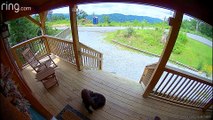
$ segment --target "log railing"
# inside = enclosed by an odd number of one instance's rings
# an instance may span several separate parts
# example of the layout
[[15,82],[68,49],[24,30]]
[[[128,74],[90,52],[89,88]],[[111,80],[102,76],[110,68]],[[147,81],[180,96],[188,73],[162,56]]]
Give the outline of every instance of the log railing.
[[[187,106],[195,108],[199,108],[205,111],[210,105],[211,107],[212,99],[212,91],[213,85],[211,80],[194,75],[185,71],[180,70],[172,67],[166,66],[162,75],[160,79],[157,83],[150,95],[152,97],[165,100],[176,104]],[[147,72],[148,75],[145,74],[142,78],[144,77],[141,81],[147,85],[150,79],[153,72]],[[150,65],[145,68],[150,70],[149,71],[153,70],[152,66],[156,65],[154,64]],[[148,82],[144,80],[146,79],[145,78],[148,78]]]
[[52,53],[57,56],[65,60],[66,61],[71,62],[69,63],[75,64],[75,58],[73,44],[71,41],[64,40],[57,38],[49,36],[45,36],[45,38],[46,38],[48,42],[49,48],[51,52]]
[[[57,56],[61,58],[66,61],[70,62],[72,64],[76,65],[75,55],[74,53],[73,42],[71,41],[65,40],[58,38],[45,35],[46,36],[39,36],[26,41],[11,47],[11,50],[16,61],[16,62],[20,69],[26,65],[26,62],[21,54],[27,47],[30,47],[34,53],[36,53],[38,58],[42,57],[48,54],[52,53]],[[100,70],[102,69],[102,54],[99,52],[81,43],[80,44],[81,49],[80,54],[82,59],[81,63],[82,62],[83,67],[87,69]]]
[[102,68],[102,58],[103,60],[102,56],[103,57],[102,53],[99,52],[81,43],[80,42],[81,50],[81,54],[82,64],[84,68],[88,69],[101,70]]
[[47,42],[43,37],[39,36],[34,38],[33,38],[18,44],[12,47],[11,46],[11,51],[15,59],[17,64],[20,69],[26,65],[26,62],[21,53],[28,47],[30,47],[33,52],[36,53],[38,58],[40,58],[50,53],[48,49],[46,47]]

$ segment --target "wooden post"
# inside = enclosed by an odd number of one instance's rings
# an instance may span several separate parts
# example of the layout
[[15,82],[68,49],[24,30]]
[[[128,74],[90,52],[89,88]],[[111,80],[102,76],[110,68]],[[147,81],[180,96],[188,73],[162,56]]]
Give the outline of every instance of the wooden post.
[[76,15],[76,10],[77,6],[75,5],[71,5],[69,6],[70,20],[71,27],[73,42],[74,51],[76,62],[77,68],[80,72],[82,68],[81,54],[79,41],[78,32],[77,24]]
[[45,40],[44,41],[45,47],[47,51],[48,54],[52,53],[51,52],[48,42],[48,39],[44,36],[43,35],[41,39]]
[[38,26],[41,27],[41,23],[30,16],[25,16],[26,18]]
[[153,89],[157,83],[161,76],[163,72],[167,62],[170,56],[176,41],[178,35],[182,20],[183,14],[183,13],[176,11],[173,17],[174,18],[170,18],[170,23],[169,23],[171,26],[169,33],[169,36],[163,52],[160,59],[154,72],[152,75],[151,79],[143,95],[143,97],[147,98],[149,94]]
[[101,53],[100,55],[100,60],[101,58],[99,65],[100,63],[100,65],[99,69],[102,70],[102,69],[103,65],[102,67],[103,62],[102,64],[103,59],[103,55]]
[[46,33],[45,26],[46,18],[48,11],[46,11],[39,13],[39,14],[41,25],[42,36],[43,35],[47,34]]
[[16,62],[20,70],[22,70],[23,65],[19,58],[18,57],[16,51],[16,49],[11,49],[12,55],[13,55]]
[[[42,32],[42,36],[46,34],[45,25],[46,19],[48,12],[49,11],[46,11],[39,13],[40,21],[41,26],[40,27]],[[44,41],[45,47],[47,51],[48,55],[49,54],[51,53],[47,39],[47,38],[44,37],[40,38]]]

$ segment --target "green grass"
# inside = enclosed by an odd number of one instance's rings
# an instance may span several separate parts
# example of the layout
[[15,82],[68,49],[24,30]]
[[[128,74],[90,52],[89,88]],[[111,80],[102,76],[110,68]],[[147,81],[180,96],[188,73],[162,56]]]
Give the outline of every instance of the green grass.
[[[177,40],[174,48],[177,50],[173,50],[171,57],[169,58],[179,62],[194,68],[196,69],[207,73],[207,75],[211,75],[212,73],[212,48],[208,46],[189,38],[185,35],[182,33],[180,33]],[[163,30],[159,28],[154,30],[146,29],[134,29],[134,32],[126,30],[120,30],[113,32],[107,33],[105,39],[110,42],[114,40],[118,42],[126,44],[139,49],[148,51],[153,53],[159,55],[163,52],[164,45],[161,41],[162,36],[164,30]],[[130,32],[132,34],[129,36]]]
[[184,51],[180,54],[174,54],[173,52],[170,58],[192,67],[198,70],[200,70],[207,73],[207,75],[213,74],[212,73],[212,48],[199,42],[192,39],[188,38],[188,42],[185,45]]

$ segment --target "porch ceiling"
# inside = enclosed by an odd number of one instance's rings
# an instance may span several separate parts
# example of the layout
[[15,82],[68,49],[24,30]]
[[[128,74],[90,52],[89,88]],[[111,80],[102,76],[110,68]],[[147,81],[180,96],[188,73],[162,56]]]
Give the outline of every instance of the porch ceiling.
[[[174,1],[168,0],[161,1],[157,0],[133,0],[129,1],[125,0],[80,0],[76,1],[66,0],[44,0],[40,1],[36,0],[12,0],[14,1],[7,2],[7,4],[12,2],[13,3],[19,3],[21,7],[31,7],[31,10],[29,11],[21,11],[17,13],[13,12],[15,11],[8,10],[3,12],[3,21],[7,21],[13,19],[33,14],[42,12],[43,11],[49,10],[57,8],[74,4],[94,3],[105,2],[125,2],[129,3],[146,4],[153,5],[165,8],[179,11],[183,12],[200,19],[204,21],[209,24],[213,25],[213,17],[210,1],[186,0],[172,0]],[[5,3],[4,0],[0,2],[2,2],[3,3]]]

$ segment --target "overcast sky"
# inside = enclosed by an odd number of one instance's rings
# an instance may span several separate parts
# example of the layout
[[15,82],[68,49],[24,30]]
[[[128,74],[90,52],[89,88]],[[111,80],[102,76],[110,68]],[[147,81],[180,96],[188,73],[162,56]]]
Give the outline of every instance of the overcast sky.
[[[152,17],[159,18],[163,20],[165,17],[167,18],[173,14],[173,11],[157,7],[146,5],[131,4],[119,3],[100,3],[96,4],[86,4],[78,5],[78,9],[84,10],[87,14],[91,15],[94,13],[95,15],[106,14],[115,13],[119,13],[127,15],[131,15],[146,16]],[[69,13],[69,8],[67,7],[63,7],[65,8],[61,8],[53,10],[53,13]]]

